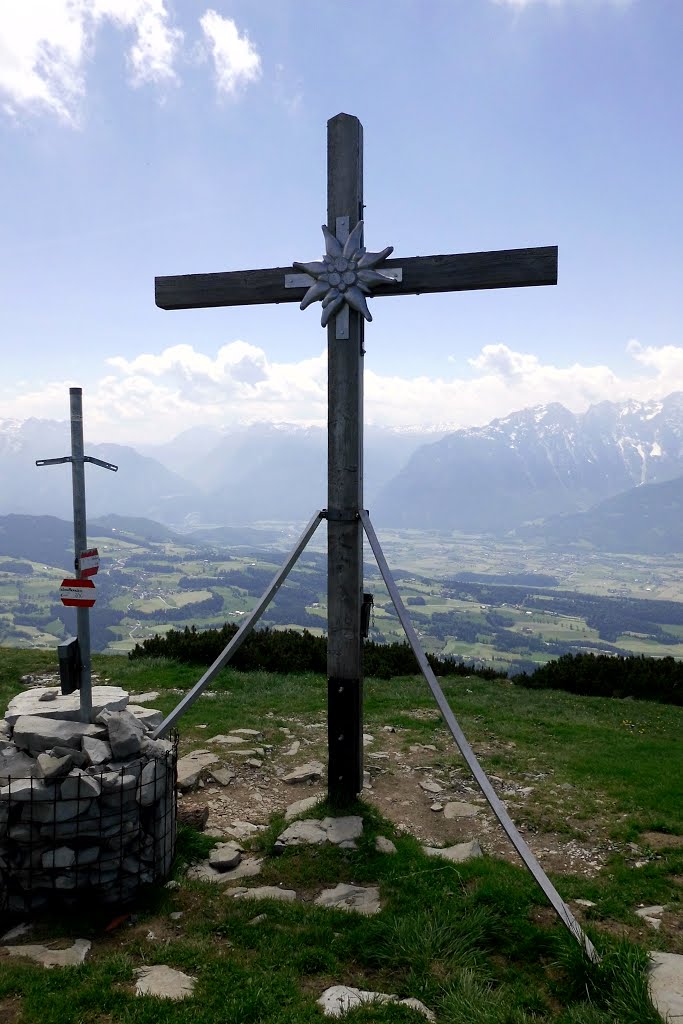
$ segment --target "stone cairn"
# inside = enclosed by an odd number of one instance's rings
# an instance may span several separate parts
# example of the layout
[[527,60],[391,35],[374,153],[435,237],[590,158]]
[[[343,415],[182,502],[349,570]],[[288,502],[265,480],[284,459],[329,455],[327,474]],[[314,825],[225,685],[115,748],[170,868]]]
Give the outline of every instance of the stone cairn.
[[128,704],[128,694],[118,687],[94,686],[92,725],[80,722],[79,695],[62,696],[56,688],[36,687],[12,699],[0,727],[0,909],[16,911],[37,910],[57,898],[62,902],[86,896],[107,903],[123,903],[132,898],[141,886],[167,878],[175,852],[177,742],[151,738],[150,733],[163,719],[159,711]]

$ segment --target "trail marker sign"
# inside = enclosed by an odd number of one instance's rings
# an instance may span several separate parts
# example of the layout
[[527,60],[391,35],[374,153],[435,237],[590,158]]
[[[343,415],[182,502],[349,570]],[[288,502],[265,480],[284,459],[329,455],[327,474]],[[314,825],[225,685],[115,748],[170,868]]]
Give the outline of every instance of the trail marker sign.
[[99,554],[97,548],[91,548],[81,553],[79,557],[79,568],[81,577],[90,577],[97,574],[99,567]]
[[91,608],[95,603],[96,599],[94,583],[90,579],[84,578],[82,579],[63,579],[60,589],[60,599],[65,606],[81,608]]

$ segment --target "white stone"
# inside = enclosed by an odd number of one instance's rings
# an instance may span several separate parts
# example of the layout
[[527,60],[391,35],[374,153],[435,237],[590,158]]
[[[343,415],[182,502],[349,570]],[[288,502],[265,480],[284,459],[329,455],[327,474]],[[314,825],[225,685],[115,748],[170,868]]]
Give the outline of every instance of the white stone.
[[[38,687],[17,695],[10,702],[4,717],[11,726],[22,716],[38,716],[44,718],[75,721],[80,721],[80,693],[77,691],[69,695],[59,695],[53,700],[46,702],[41,699],[43,693],[52,688]],[[123,710],[128,703],[128,693],[119,686],[104,686],[94,685],[92,689],[93,719],[106,708],[113,710]]]
[[112,760],[112,753],[110,745],[104,740],[86,736],[82,741],[82,752],[87,755],[92,765],[97,765],[103,764]]
[[166,774],[165,765],[152,759],[143,767],[137,792],[137,801],[142,806],[150,806],[159,801],[166,791]]
[[476,857],[482,856],[483,852],[479,843],[476,839],[471,841],[472,842],[457,844],[447,848],[435,848],[427,846],[423,846],[423,850],[426,855],[436,857],[440,857],[456,863],[460,863]]
[[573,901],[576,905],[585,908],[591,908],[597,905],[592,900],[578,898]]
[[62,799],[68,801],[86,798],[95,798],[100,796],[101,790],[101,785],[97,778],[92,776],[87,775],[80,769],[73,769],[71,773],[65,778],[61,785],[60,790]]
[[474,817],[480,813],[481,808],[473,804],[464,802],[449,802],[444,806],[443,813],[445,819],[452,819],[462,817]]
[[344,816],[342,817],[327,817],[321,820],[321,824],[326,832],[328,841],[336,845],[345,844],[351,842],[355,845],[354,841],[362,835],[363,829],[363,819],[359,816]]
[[206,742],[224,745],[238,745],[243,744],[246,742],[243,737],[223,734],[219,734],[212,737],[207,738]]
[[251,737],[255,739],[261,739],[262,735],[260,731],[248,728],[240,728],[236,729],[230,730],[230,733],[240,735]]
[[36,770],[36,761],[26,753],[19,751],[17,747],[13,744],[8,744],[0,754],[0,784],[5,784],[10,777],[14,779],[21,778],[25,778],[33,776]]
[[295,740],[287,751],[284,752],[284,756],[293,756],[297,754],[299,750],[301,745],[299,740]]
[[421,789],[426,792],[432,794],[437,794],[442,792],[443,788],[440,784],[430,780],[424,780],[419,783]]
[[265,830],[267,826],[263,825],[259,825],[238,819],[234,819],[229,830],[232,836],[239,839],[249,838]]
[[77,939],[72,946],[65,949],[53,949],[44,945],[33,945],[3,946],[4,950],[12,956],[26,957],[35,961],[48,968],[70,966],[82,964],[91,948],[91,942],[87,940]]
[[197,980],[164,964],[136,969],[137,978],[136,987],[136,996],[150,995],[177,1001],[191,996]]
[[223,768],[219,768],[217,769],[212,769],[209,773],[211,777],[215,782],[224,787],[230,784],[235,779],[236,775],[233,771]]
[[311,845],[319,845],[327,841],[327,833],[319,820],[308,819],[294,822],[285,829],[276,840],[275,849],[279,851],[288,846]]
[[138,705],[140,704],[149,703],[159,698],[161,694],[157,691],[150,691],[138,694],[129,694],[130,699],[135,701]]
[[62,746],[79,750],[83,736],[101,736],[103,731],[99,726],[68,720],[57,721],[50,718],[32,715],[19,716],[14,725],[13,740],[18,749],[28,749],[37,754],[57,746]]
[[54,788],[46,784],[43,780],[32,778],[18,778],[13,780],[4,787],[0,787],[0,801],[10,800],[15,801],[54,801]]
[[321,762],[314,761],[303,765],[284,776],[283,781],[289,784],[294,784],[318,781],[321,779],[323,772],[323,766]]
[[136,717],[126,710],[113,712],[106,717],[106,723],[109,741],[112,751],[112,755],[115,760],[123,760],[140,756],[142,741],[144,734],[144,726]]
[[254,858],[244,858],[234,869],[227,871],[220,871],[211,867],[208,860],[197,865],[190,867],[187,872],[187,879],[216,882],[223,884],[244,878],[256,876],[261,872],[262,860]]
[[656,951],[650,951],[650,957],[652,964],[650,969],[649,982],[650,995],[653,1003],[663,1018],[671,1023],[683,1021],[683,955]]
[[214,754],[205,750],[196,750],[180,758],[177,763],[177,777],[178,787],[182,790],[192,789],[198,782],[202,770],[210,765],[219,761],[219,758]]
[[292,902],[296,900],[296,891],[289,889],[283,889],[276,886],[262,886],[241,890],[235,893],[234,898],[254,900],[263,899],[272,899],[277,901]]
[[209,864],[212,868],[223,872],[235,868],[240,862],[242,858],[241,848],[236,843],[228,842],[216,846],[211,852],[209,858]]
[[45,752],[38,755],[35,773],[36,777],[51,781],[67,774],[72,766],[72,759],[67,755],[60,757],[55,757]]
[[397,854],[397,849],[394,843],[388,838],[381,836],[376,836],[375,848],[378,852],[386,854]]
[[138,705],[129,704],[126,710],[148,729],[152,730],[161,725],[164,719],[164,715],[161,711],[156,709],[143,707]]
[[354,911],[366,915],[374,915],[380,911],[379,888],[374,886],[364,887],[351,884],[339,883],[335,888],[324,890],[314,901],[317,906]]
[[345,848],[355,848],[355,841],[362,834],[363,826],[362,818],[358,816],[346,816],[344,817],[327,817],[321,820],[317,819],[307,819],[291,823],[276,840],[275,849],[279,851],[289,846],[296,846],[308,844],[319,845],[327,841]]
[[408,1006],[424,1015],[426,1019],[432,1022],[436,1020],[435,1014],[416,998],[398,999],[396,995],[357,989],[349,986],[337,985],[326,989],[317,1001],[326,1016],[340,1017],[351,1009],[364,1004],[395,1002],[399,1005]]
[[321,800],[321,796],[313,796],[299,800],[287,806],[285,813],[285,820],[290,821],[299,815],[314,808]]

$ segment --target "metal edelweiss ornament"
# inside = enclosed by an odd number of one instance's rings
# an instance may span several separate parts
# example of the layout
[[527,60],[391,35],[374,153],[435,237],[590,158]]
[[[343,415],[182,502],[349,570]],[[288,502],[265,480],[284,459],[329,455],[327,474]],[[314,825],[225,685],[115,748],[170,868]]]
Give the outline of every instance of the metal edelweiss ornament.
[[367,252],[362,243],[364,225],[362,220],[356,225],[343,245],[326,226],[322,226],[326,248],[326,254],[321,262],[293,263],[293,267],[315,278],[299,306],[303,310],[315,301],[322,300],[321,326],[325,327],[333,314],[337,313],[345,303],[358,312],[368,321],[373,320],[365,296],[371,294],[372,286],[396,281],[394,277],[374,269],[394,251],[392,245],[376,253]]

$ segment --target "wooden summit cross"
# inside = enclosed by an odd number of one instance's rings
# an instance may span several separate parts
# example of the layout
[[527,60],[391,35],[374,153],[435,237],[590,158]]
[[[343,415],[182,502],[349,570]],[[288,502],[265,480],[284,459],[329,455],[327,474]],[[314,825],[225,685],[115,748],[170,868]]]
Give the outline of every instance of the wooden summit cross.
[[322,263],[256,270],[156,278],[156,304],[167,310],[299,301],[303,307],[320,298],[323,305],[323,325],[328,324],[328,504],[325,515],[328,522],[328,787],[330,799],[339,805],[352,801],[363,788],[362,726],[362,646],[361,609],[363,598],[363,386],[364,318],[371,319],[364,295],[397,295],[555,284],[557,280],[557,246],[386,260],[392,249],[367,254],[363,246],[362,126],[356,117],[341,113],[328,121],[328,167],[326,255]]

